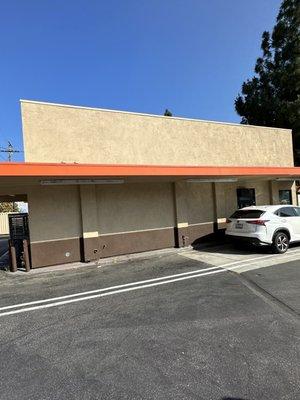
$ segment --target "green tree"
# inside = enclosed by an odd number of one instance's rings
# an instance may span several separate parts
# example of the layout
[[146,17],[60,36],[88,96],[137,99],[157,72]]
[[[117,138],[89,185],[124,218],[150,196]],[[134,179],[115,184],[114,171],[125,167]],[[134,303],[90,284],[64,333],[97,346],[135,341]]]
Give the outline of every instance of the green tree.
[[246,124],[258,125],[292,129],[293,136],[295,163],[300,166],[300,0],[283,0],[278,14],[276,23],[271,34],[266,31],[263,33],[261,47],[263,55],[257,59],[255,67],[255,76],[243,83],[241,92],[235,100],[235,108],[237,112],[242,118],[241,123]]
[[172,112],[170,110],[166,109],[164,113],[164,116],[172,116]]

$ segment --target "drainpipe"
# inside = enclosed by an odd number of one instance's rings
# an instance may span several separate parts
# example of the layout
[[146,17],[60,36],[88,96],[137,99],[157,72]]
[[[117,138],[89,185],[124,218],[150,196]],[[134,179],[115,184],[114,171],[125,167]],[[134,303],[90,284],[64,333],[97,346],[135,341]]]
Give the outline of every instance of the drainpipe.
[[218,223],[217,206],[217,199],[216,188],[216,184],[214,181],[212,184],[212,189],[213,207],[213,232],[216,233],[218,232]]

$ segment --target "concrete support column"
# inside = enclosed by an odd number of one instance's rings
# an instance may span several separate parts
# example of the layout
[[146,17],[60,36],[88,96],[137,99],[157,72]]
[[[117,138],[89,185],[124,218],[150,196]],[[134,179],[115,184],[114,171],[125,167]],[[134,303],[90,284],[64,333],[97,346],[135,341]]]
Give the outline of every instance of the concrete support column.
[[278,185],[276,181],[269,181],[269,185],[270,203],[271,205],[278,204],[279,202],[279,198]]
[[[212,183],[212,188],[214,203],[214,232],[216,233],[220,230],[225,229],[226,225],[226,217],[228,216],[226,208],[227,204],[225,203],[229,200],[226,194],[226,190],[228,183]],[[236,188],[232,188],[231,192],[230,202],[234,202],[236,197]]]
[[83,261],[87,262],[93,260],[100,258],[98,232],[97,200],[96,197],[96,185],[80,185],[80,194],[81,206],[82,228],[82,255]]
[[292,189],[291,188],[292,192],[292,204],[294,205],[298,205],[298,200],[297,193],[296,182],[293,182]]
[[188,212],[186,200],[187,188],[186,189],[187,182],[182,181],[180,182],[175,182],[173,188],[174,186],[174,192],[175,214],[175,239],[176,247],[184,247],[189,245],[188,228]]

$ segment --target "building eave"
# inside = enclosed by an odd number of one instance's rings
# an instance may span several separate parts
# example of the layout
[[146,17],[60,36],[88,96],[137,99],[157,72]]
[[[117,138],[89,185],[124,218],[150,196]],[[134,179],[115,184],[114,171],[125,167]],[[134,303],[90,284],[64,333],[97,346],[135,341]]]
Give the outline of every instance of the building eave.
[[0,163],[0,177],[98,177],[180,177],[184,178],[201,177],[214,177],[218,176],[225,177],[248,177],[252,176],[261,177],[285,177],[289,178],[300,179],[300,167],[256,166],[196,166],[150,165],[116,165],[86,164],[50,163],[28,163],[24,162],[14,163],[5,163]]

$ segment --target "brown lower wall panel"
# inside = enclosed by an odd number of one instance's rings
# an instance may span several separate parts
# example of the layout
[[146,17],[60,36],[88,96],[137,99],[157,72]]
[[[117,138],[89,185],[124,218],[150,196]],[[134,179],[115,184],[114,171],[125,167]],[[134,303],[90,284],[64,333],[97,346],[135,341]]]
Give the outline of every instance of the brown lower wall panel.
[[80,238],[31,243],[31,252],[32,268],[82,261],[88,261],[106,257],[160,249],[173,247],[177,246],[181,247],[190,245],[196,240],[214,232],[214,223],[207,223],[176,229],[172,228],[152,230],[139,232],[131,232],[119,234],[104,235],[97,238],[90,238],[86,239]]
[[189,246],[190,242],[189,241],[189,227],[184,227],[182,228],[175,228],[175,233],[176,247],[184,247]]
[[215,229],[215,223],[213,222],[209,222],[207,223],[196,225],[191,225],[187,227],[179,228],[175,228],[176,246],[177,247],[184,247],[188,246],[192,244],[199,239],[200,239],[213,233],[214,233]]
[[81,238],[82,242],[82,261],[87,262],[99,259],[101,257],[100,248],[99,237],[94,237],[90,238]]
[[175,247],[175,239],[174,228],[168,228],[166,229],[162,229],[147,231],[107,235],[99,237],[100,247],[100,257],[107,257],[119,255],[166,248]]
[[36,268],[46,266],[66,263],[77,262],[81,260],[81,249],[80,238],[73,238],[70,239],[32,243],[30,244],[31,252],[31,263],[32,268]]

